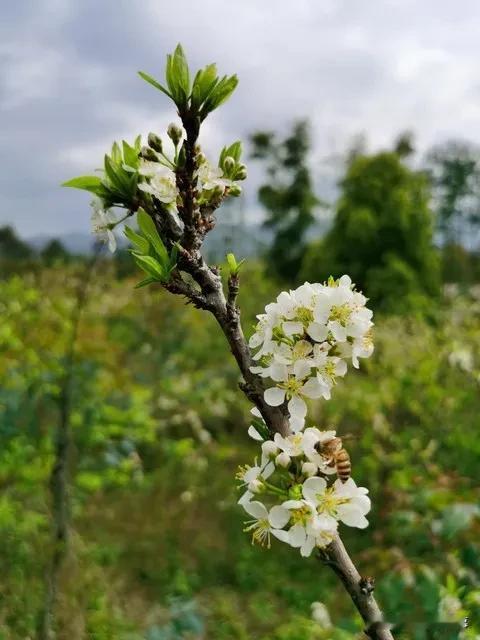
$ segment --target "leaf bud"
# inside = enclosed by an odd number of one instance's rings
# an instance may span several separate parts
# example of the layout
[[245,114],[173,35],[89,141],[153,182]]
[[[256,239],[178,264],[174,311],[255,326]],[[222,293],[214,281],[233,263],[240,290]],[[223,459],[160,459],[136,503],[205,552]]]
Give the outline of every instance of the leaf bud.
[[159,136],[152,132],[151,131],[148,135],[148,144],[150,148],[159,153],[162,153],[163,148],[162,141]]

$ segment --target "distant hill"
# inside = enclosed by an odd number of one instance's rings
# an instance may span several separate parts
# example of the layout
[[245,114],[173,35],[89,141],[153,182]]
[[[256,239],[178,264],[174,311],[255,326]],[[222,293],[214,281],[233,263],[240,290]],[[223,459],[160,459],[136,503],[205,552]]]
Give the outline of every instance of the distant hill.
[[[261,255],[271,242],[272,236],[271,231],[263,227],[261,223],[249,223],[242,221],[231,221],[218,219],[214,231],[207,236],[204,245],[206,254],[210,260],[220,260],[229,252],[233,252],[238,258],[257,256]],[[52,238],[57,238],[70,253],[82,255],[91,252],[94,240],[94,236],[88,233],[74,232],[58,236],[44,234],[25,239],[35,250],[40,251]],[[320,221],[309,231],[309,239],[312,240],[324,234],[329,225],[327,221]],[[119,246],[126,246],[126,242],[120,232],[117,236]]]

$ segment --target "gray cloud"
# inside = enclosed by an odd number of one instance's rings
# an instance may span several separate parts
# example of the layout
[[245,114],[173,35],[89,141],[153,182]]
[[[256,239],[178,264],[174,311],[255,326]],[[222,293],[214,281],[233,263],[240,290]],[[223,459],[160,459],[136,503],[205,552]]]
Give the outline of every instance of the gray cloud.
[[[130,0],[26,0],[2,5],[0,27],[0,110],[1,122],[0,223],[11,222],[25,235],[89,229],[88,195],[58,188],[61,180],[99,166],[103,152],[114,138],[131,138],[138,132],[161,131],[175,115],[165,99],[135,76],[139,68],[161,76],[165,54],[182,40],[193,66],[216,60],[221,70],[239,73],[241,82],[233,99],[209,121],[204,137],[207,149],[215,153],[224,143],[246,135],[254,129],[267,127],[284,131],[293,119],[308,116],[312,121],[315,143],[313,156],[319,176],[325,169],[319,158],[340,153],[354,134],[365,131],[373,147],[386,144],[402,129],[414,128],[421,149],[450,135],[468,137],[480,143],[480,85],[478,74],[480,6],[476,0],[423,0],[372,0],[368,3],[354,0],[247,0],[227,4],[221,0],[145,0],[137,3]],[[254,185],[258,182],[258,172],[253,166],[248,202],[253,202]]]

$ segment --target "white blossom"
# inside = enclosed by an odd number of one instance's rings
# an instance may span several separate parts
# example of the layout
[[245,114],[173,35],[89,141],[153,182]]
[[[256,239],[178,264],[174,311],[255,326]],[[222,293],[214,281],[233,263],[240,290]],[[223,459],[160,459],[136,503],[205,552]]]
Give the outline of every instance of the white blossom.
[[354,367],[359,367],[359,358],[369,357],[373,351],[373,343],[371,337],[372,313],[366,306],[367,298],[354,289],[349,276],[342,276],[339,280],[321,284],[306,283],[294,290],[281,292],[275,301],[266,306],[265,313],[257,315],[258,322],[254,333],[249,340],[249,346],[255,351],[253,358],[257,364],[250,368],[252,372],[262,377],[271,379],[275,384],[265,391],[265,401],[272,406],[278,406],[287,400],[293,430],[303,429],[307,410],[305,398],[330,398],[332,389],[339,378],[347,373],[347,361],[351,360]]
[[197,171],[198,189],[209,191],[216,188],[221,189],[223,193],[227,187],[232,186],[233,182],[232,180],[223,177],[223,170],[218,167],[212,167],[206,159],[199,167]]
[[142,160],[139,172],[149,178],[148,182],[144,182],[140,183],[138,188],[143,191],[152,195],[167,206],[170,209],[175,210],[178,195],[178,191],[175,174],[171,169],[159,163]]
[[333,485],[328,487],[325,479],[318,477],[310,477],[303,483],[302,492],[305,500],[316,507],[318,516],[332,522],[339,520],[352,527],[363,528],[369,526],[365,516],[370,511],[371,505],[370,500],[367,495],[368,490],[355,484],[354,480],[350,478],[344,483],[337,479]]
[[94,198],[91,203],[92,209],[91,221],[92,231],[95,234],[101,239],[107,242],[110,251],[114,253],[117,247],[116,237],[115,236],[112,228],[117,222],[115,214],[109,209],[104,209],[102,201],[98,198]]
[[275,534],[276,530],[281,528],[286,525],[290,517],[289,511],[278,505],[273,507],[269,510],[260,502],[255,501],[244,504],[244,508],[247,513],[252,516],[252,520],[247,521],[244,531],[248,532],[252,532],[252,541],[257,542],[261,545],[270,548],[270,534]]
[[318,602],[313,602],[311,605],[312,614],[312,619],[319,624],[322,628],[327,629],[332,628],[332,623],[330,617],[329,612],[325,604]]

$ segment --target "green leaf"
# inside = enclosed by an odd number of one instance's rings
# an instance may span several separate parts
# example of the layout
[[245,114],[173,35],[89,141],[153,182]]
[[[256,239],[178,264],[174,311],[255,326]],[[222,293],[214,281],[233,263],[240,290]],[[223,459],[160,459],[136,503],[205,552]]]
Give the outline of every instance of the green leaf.
[[138,266],[149,275],[155,279],[161,281],[165,281],[166,277],[165,269],[163,267],[153,256],[142,255],[135,252],[131,252]]
[[125,164],[131,167],[136,169],[139,163],[137,150],[129,145],[124,139],[122,142],[123,156]]
[[80,189],[95,193],[103,187],[102,180],[97,176],[80,176],[62,183],[61,187],[62,186]]
[[112,146],[111,158],[113,163],[116,164],[120,164],[122,161],[122,156],[119,145],[115,141]]
[[144,254],[148,254],[150,246],[150,244],[148,240],[139,234],[134,231],[129,227],[125,225],[124,232],[125,236],[134,244],[138,247],[139,251]]
[[238,79],[236,75],[229,77],[225,77],[221,79],[211,92],[206,101],[202,109],[202,118],[205,118],[209,113],[217,108],[227,100],[233,92],[238,84]]
[[171,64],[171,70],[176,83],[185,95],[185,99],[189,96],[190,90],[190,77],[188,63],[182,47],[179,43],[174,52]]
[[226,257],[227,263],[229,268],[230,274],[235,276],[238,275],[240,269],[242,265],[245,261],[245,259],[243,259],[239,262],[238,263],[233,253],[229,253]]
[[238,163],[241,157],[242,151],[242,145],[241,141],[236,141],[227,149],[226,156],[230,156],[234,159],[236,163]]
[[235,257],[233,253],[228,253],[226,257],[228,266],[230,270],[231,274],[232,273],[236,272],[237,266],[236,258]]
[[135,289],[141,288],[148,285],[154,283],[159,281],[155,278],[151,277],[147,277],[135,285]]
[[142,209],[139,209],[137,213],[137,221],[142,232],[150,243],[152,247],[164,266],[167,266],[169,262],[169,258],[168,253],[159,235],[155,224],[151,217]]
[[145,72],[139,71],[138,73],[140,77],[150,84],[173,100],[174,99],[171,93],[162,85],[154,78]]
[[198,71],[193,82],[192,95],[192,105],[199,108],[206,99],[218,81],[216,64],[210,64],[203,69]]
[[179,247],[177,244],[174,244],[171,251],[170,256],[170,261],[169,259],[170,265],[169,272],[170,272],[176,267]]

